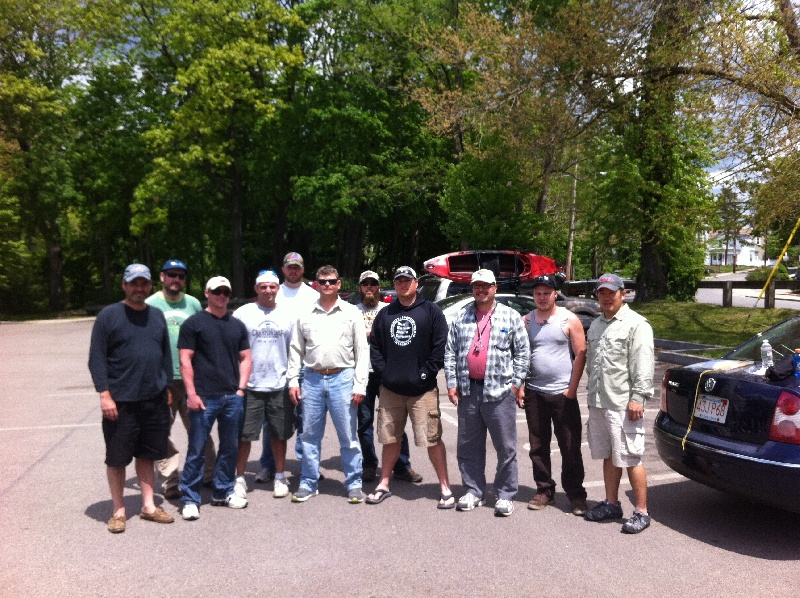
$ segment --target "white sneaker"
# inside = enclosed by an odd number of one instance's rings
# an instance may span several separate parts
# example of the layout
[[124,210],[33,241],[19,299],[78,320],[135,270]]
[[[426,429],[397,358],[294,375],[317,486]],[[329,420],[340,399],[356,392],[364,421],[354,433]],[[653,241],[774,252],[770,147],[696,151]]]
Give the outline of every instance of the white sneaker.
[[274,483],[273,498],[282,498],[288,496],[289,492],[289,487],[287,483],[285,478],[280,478],[276,477]]
[[262,468],[260,472],[255,476],[255,481],[259,483],[264,483],[269,481],[273,479],[274,473],[273,471],[267,468]]
[[505,499],[497,499],[495,506],[495,516],[509,516],[513,513],[514,507],[512,501]]
[[248,502],[246,499],[236,495],[235,493],[232,493],[224,499],[216,499],[212,498],[211,502],[212,506],[225,506],[231,508],[238,509],[247,508]]
[[186,503],[183,507],[181,513],[183,519],[189,521],[195,520],[199,519],[199,510],[196,504],[192,503]]
[[481,506],[485,503],[483,497],[478,497],[474,495],[470,492],[468,492],[459,499],[456,508],[460,511],[469,511]]
[[247,495],[247,487],[245,479],[243,476],[238,476],[236,479],[233,492],[237,496],[242,499],[246,499]]

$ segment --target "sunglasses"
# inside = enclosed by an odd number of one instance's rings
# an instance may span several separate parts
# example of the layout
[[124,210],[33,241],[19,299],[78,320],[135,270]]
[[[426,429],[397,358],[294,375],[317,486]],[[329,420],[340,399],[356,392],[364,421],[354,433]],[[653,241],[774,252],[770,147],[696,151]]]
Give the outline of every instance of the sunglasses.
[[331,285],[331,286],[337,284],[339,281],[338,277],[333,279],[317,279],[317,283],[322,286]]
[[361,282],[361,286],[379,286],[379,285],[378,281],[370,280],[366,280]]
[[222,288],[218,288],[210,291],[212,293],[211,294],[219,296],[219,295],[223,295],[228,298],[231,294],[231,290],[223,287]]
[[186,274],[184,273],[169,272],[165,272],[165,276],[178,279],[183,280],[186,278]]

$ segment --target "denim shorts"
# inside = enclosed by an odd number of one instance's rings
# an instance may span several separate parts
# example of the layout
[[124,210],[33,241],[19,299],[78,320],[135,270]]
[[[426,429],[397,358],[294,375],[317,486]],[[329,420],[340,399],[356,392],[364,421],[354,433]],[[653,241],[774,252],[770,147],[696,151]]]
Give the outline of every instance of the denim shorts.
[[421,395],[415,396],[406,396],[397,394],[381,386],[379,390],[379,404],[377,410],[377,428],[379,441],[383,444],[400,443],[405,429],[407,418],[411,419],[414,436],[415,445],[421,447],[429,447],[436,446],[441,440],[442,433],[441,414],[439,407],[438,387],[433,389]]
[[589,407],[589,419],[587,423],[587,437],[593,459],[602,459],[611,458],[614,466],[621,468],[635,467],[641,464],[641,458],[644,452],[645,438],[644,417],[632,422],[627,415],[627,411],[618,411],[593,407]]
[[243,425],[239,440],[246,442],[251,442],[259,439],[265,417],[272,437],[279,440],[289,440],[295,432],[295,410],[294,405],[289,397],[288,388],[282,390],[274,391],[257,391],[248,389],[245,396]]
[[168,441],[171,424],[170,409],[165,391],[154,398],[142,401],[117,401],[118,420],[102,419],[102,427],[106,448],[106,456],[105,463],[110,467],[124,467],[131,463],[134,458],[157,461],[166,457],[168,450]]

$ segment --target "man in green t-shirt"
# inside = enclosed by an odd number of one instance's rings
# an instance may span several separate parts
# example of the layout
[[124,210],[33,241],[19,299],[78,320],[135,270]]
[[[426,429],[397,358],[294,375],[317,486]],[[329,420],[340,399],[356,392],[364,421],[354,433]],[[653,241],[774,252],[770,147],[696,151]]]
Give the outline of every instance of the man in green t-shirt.
[[[188,317],[202,310],[202,306],[196,298],[184,293],[187,271],[186,265],[180,260],[170,259],[165,262],[160,274],[162,289],[146,299],[146,303],[161,310],[164,314],[168,326],[173,362],[173,386],[170,405],[173,424],[178,413],[188,434],[189,424],[185,387],[181,377],[177,344],[180,327]],[[164,499],[180,498],[181,493],[178,487],[179,477],[179,453],[170,436],[167,457],[155,463],[162,484]],[[205,456],[205,482],[209,483],[212,479],[215,460],[215,448],[213,442],[210,438],[206,445]]]

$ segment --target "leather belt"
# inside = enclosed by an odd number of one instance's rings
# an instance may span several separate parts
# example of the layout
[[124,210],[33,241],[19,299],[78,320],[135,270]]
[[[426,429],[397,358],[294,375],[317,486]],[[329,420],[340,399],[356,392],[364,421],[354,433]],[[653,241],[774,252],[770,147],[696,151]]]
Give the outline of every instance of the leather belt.
[[470,378],[470,382],[479,385],[484,385],[485,381],[484,379],[480,379]]
[[329,375],[334,374],[340,372],[344,368],[338,368],[318,369],[314,369],[312,368],[313,371],[319,374],[324,375]]

